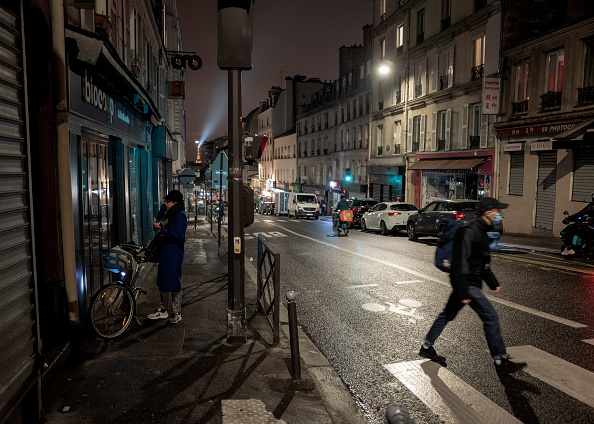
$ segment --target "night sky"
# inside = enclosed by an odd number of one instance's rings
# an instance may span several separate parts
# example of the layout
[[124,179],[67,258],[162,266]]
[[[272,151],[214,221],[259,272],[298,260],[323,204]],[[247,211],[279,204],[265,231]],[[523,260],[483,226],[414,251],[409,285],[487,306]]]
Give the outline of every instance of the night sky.
[[[253,69],[242,72],[242,114],[245,116],[262,101],[266,99],[271,86],[279,86],[286,76],[302,75],[319,78],[323,81],[338,79],[338,48],[363,43],[363,25],[372,23],[373,0],[256,0],[254,8]],[[186,137],[188,160],[193,160],[196,156],[195,140],[206,140],[227,134],[227,71],[220,70],[217,65],[217,0],[177,0],[178,10],[181,21],[183,50],[194,51],[202,58],[203,66],[198,72],[188,69],[185,106],[186,110]]]

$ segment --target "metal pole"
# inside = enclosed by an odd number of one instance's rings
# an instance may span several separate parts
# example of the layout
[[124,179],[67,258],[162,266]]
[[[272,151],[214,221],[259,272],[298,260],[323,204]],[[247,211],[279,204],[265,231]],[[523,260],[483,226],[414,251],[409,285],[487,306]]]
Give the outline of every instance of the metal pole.
[[286,294],[289,322],[290,343],[292,368],[292,380],[301,380],[301,372],[299,348],[299,344],[297,322],[296,302],[295,301],[296,295],[294,291],[288,291]]
[[231,68],[228,72],[228,102],[229,156],[228,179],[229,194],[228,199],[229,203],[228,238],[228,299],[227,322],[227,341],[231,343],[243,343],[247,342],[246,333],[246,314],[244,300],[244,231],[242,223],[241,209],[243,186],[243,165],[241,143],[242,139],[241,118],[241,70]]

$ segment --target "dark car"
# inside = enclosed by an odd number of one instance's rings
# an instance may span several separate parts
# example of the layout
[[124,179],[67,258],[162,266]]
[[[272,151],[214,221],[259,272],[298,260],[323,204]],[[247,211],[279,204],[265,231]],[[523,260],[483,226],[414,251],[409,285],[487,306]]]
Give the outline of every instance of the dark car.
[[348,200],[354,216],[352,225],[359,227],[361,226],[361,219],[364,213],[372,209],[378,202],[371,198],[354,198]]
[[478,201],[474,200],[448,200],[447,199],[430,202],[426,207],[419,209],[418,213],[411,215],[407,222],[407,234],[409,239],[414,241],[420,236],[438,236],[446,224],[446,220],[462,220],[463,223],[469,222],[475,218]]

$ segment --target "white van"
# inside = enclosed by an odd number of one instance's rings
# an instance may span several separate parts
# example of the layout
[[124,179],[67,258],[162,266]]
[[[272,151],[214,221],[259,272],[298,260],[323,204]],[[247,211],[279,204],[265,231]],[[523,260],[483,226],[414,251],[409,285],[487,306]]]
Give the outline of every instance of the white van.
[[318,220],[319,214],[319,207],[316,196],[315,194],[305,193],[296,193],[290,192],[288,200],[288,206],[287,210],[289,218],[293,217],[297,218],[302,217],[313,217]]

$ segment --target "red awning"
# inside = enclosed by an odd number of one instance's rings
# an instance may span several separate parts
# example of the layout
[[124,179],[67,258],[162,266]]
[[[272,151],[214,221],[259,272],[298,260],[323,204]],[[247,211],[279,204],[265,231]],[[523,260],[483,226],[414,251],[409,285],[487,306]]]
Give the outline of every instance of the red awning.
[[486,161],[487,157],[474,157],[472,158],[462,158],[440,159],[422,159],[416,162],[407,169],[416,170],[469,170]]

